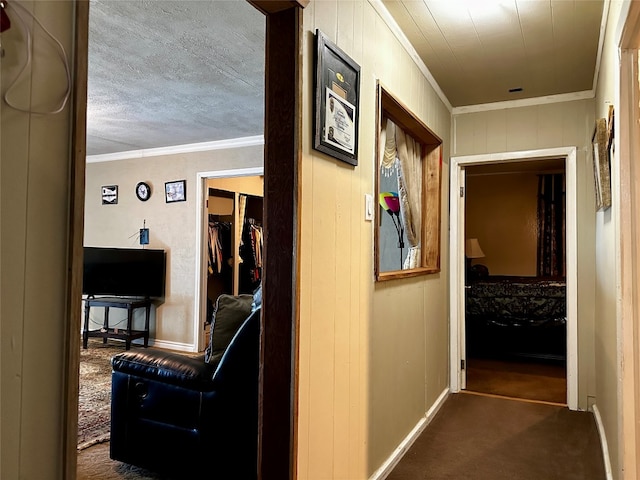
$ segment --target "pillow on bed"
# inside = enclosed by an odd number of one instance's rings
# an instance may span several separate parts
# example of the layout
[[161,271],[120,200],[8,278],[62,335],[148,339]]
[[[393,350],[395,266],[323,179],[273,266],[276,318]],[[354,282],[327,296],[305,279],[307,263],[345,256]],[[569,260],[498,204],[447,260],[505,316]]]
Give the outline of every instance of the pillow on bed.
[[226,294],[222,294],[217,299],[213,315],[209,344],[205,352],[205,362],[217,365],[236,332],[246,318],[248,317],[252,310],[253,295],[245,295],[235,296]]

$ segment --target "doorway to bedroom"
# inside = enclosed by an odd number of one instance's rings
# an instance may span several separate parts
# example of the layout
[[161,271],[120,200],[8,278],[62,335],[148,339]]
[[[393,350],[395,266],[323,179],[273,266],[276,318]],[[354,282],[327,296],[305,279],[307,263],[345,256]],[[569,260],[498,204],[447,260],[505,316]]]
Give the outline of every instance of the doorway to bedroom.
[[[526,151],[451,157],[450,220],[451,237],[450,260],[450,319],[450,386],[452,393],[467,389],[468,361],[477,355],[473,349],[490,350],[491,344],[497,344],[511,355],[529,353],[523,360],[541,363],[539,343],[533,342],[538,351],[532,349],[527,343],[533,341],[533,336],[516,331],[522,338],[517,349],[517,337],[500,340],[495,331],[484,332],[484,340],[469,339],[475,332],[467,332],[466,323],[467,296],[473,285],[467,285],[467,278],[473,282],[479,278],[486,280],[493,275],[500,277],[511,276],[532,277],[528,282],[548,281],[549,291],[556,289],[556,294],[565,296],[565,327],[561,329],[562,316],[555,320],[557,337],[549,344],[545,344],[547,364],[555,362],[564,364],[565,374],[542,372],[547,376],[559,376],[567,388],[563,403],[575,411],[578,407],[578,341],[577,318],[577,214],[578,210],[577,167],[577,149],[573,146]],[[539,174],[564,175],[556,182],[551,176],[550,186],[536,182],[533,187],[535,202],[534,226],[528,229],[537,231],[532,248],[535,252],[535,270],[529,270],[529,275],[524,275],[525,269],[518,275],[500,275],[504,266],[499,263],[489,262],[488,254],[502,254],[504,250],[514,248],[517,255],[523,255],[513,240],[494,247],[489,239],[485,249],[482,238],[467,236],[466,225],[466,197],[469,185],[473,189],[474,178],[468,176],[469,171],[481,176],[500,172],[506,176],[500,165],[511,172],[519,170],[508,165],[526,162],[529,169]],[[540,189],[564,193],[564,227],[560,226],[556,237],[564,244],[564,250],[556,249],[556,265],[563,265],[555,278],[538,279],[537,214],[537,195]],[[520,295],[530,287],[525,284],[516,286],[503,282],[501,286],[485,287],[484,295],[492,288],[503,294],[503,299],[492,298],[492,302],[511,302],[520,287]],[[485,327],[489,318],[491,328],[495,330],[504,319],[484,315]],[[504,213],[487,212],[490,222],[496,222]],[[547,316],[541,320],[532,319],[542,325],[549,320]],[[513,209],[514,200],[502,200]],[[474,288],[473,295],[481,295],[482,289]],[[471,170],[477,166],[484,166],[487,170]],[[472,355],[467,358],[469,340]],[[527,311],[532,310],[531,304],[525,304]],[[557,167],[564,164],[564,173]],[[532,320],[525,316],[529,326]],[[489,230],[497,227],[491,223]],[[483,210],[492,208],[484,205]],[[524,389],[520,385],[516,390]]]
[[566,369],[566,253],[565,168],[563,158],[531,162],[514,162],[466,167],[465,204],[465,304],[466,390],[473,393],[494,395],[566,405],[567,394]]

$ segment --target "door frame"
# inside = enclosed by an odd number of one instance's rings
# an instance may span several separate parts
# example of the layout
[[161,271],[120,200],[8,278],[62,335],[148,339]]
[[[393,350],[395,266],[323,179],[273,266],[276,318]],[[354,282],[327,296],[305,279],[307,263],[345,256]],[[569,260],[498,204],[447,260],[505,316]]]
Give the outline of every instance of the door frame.
[[212,171],[197,172],[196,191],[196,223],[195,264],[194,315],[193,336],[194,340],[193,351],[197,352],[202,350],[206,341],[203,326],[205,321],[207,293],[207,263],[205,251],[207,243],[208,226],[207,191],[206,185],[208,179],[233,178],[264,175],[264,167],[250,167],[246,168]]
[[[265,138],[264,161],[265,178],[264,207],[263,303],[261,323],[261,334],[258,445],[258,479],[295,479],[296,459],[296,416],[298,346],[297,342],[298,318],[299,196],[298,179],[301,154],[302,94],[302,10],[310,0],[246,0],[266,16],[265,66]],[[80,361],[80,340],[82,280],[86,151],[86,128],[89,0],[76,0],[72,104],[73,112],[70,160],[70,200],[67,310],[70,316],[66,332],[64,380],[63,431],[63,474],[65,479],[75,480],[77,464],[78,376]]]
[[450,164],[450,390],[455,393],[466,387],[466,376],[461,366],[461,362],[466,359],[465,346],[465,268],[464,239],[465,203],[460,191],[465,185],[465,170],[468,166],[564,158],[566,178],[566,280],[567,340],[567,404],[570,410],[578,410],[578,340],[577,315],[577,147],[561,147],[526,151],[493,153],[478,155],[452,156]]
[[[619,305],[618,343],[621,356],[618,366],[619,378],[620,429],[618,443],[625,446],[620,455],[620,467],[626,478],[636,478],[640,472],[640,455],[638,451],[640,444],[640,330],[637,323],[640,312],[640,299],[638,293],[638,281],[640,277],[640,243],[637,238],[640,227],[640,164],[637,159],[640,152],[640,131],[638,127],[640,119],[638,79],[640,39],[640,3],[631,1],[624,3],[616,33],[620,64],[619,87],[614,104],[620,108],[619,121],[615,122],[614,140],[618,170],[619,195],[616,199],[619,206],[618,218],[620,251],[616,258],[620,296]],[[616,174],[615,167],[612,173]]]

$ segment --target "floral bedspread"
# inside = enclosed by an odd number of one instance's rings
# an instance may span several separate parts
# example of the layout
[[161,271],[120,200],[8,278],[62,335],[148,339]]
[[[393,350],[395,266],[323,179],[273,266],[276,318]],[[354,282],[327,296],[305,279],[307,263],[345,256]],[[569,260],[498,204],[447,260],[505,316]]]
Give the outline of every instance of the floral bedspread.
[[524,326],[543,326],[552,327],[566,324],[566,284],[564,280],[548,279],[539,279],[535,277],[489,277],[475,282],[466,287],[466,314],[468,319],[474,319],[496,326],[509,326],[513,327]]

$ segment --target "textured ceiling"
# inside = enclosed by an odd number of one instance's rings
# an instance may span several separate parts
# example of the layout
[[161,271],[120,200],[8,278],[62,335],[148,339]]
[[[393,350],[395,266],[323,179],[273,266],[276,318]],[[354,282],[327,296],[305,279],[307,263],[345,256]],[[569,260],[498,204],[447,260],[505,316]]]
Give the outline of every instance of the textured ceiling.
[[91,0],[90,7],[88,107],[87,118],[87,153],[91,155],[236,138],[263,134],[264,117],[264,53],[265,17],[244,0],[223,1]]
[[[187,1],[141,0],[90,0],[89,84],[87,152],[91,155],[238,138],[263,134],[264,114],[264,16],[244,0]],[[592,90],[604,0],[400,0],[381,0],[414,47],[454,107]],[[522,88],[523,92],[509,93],[511,88]]]
[[[454,107],[590,90],[593,86],[603,6],[602,0],[382,0],[385,6],[408,38]],[[521,92],[509,93],[512,88],[523,88]]]

